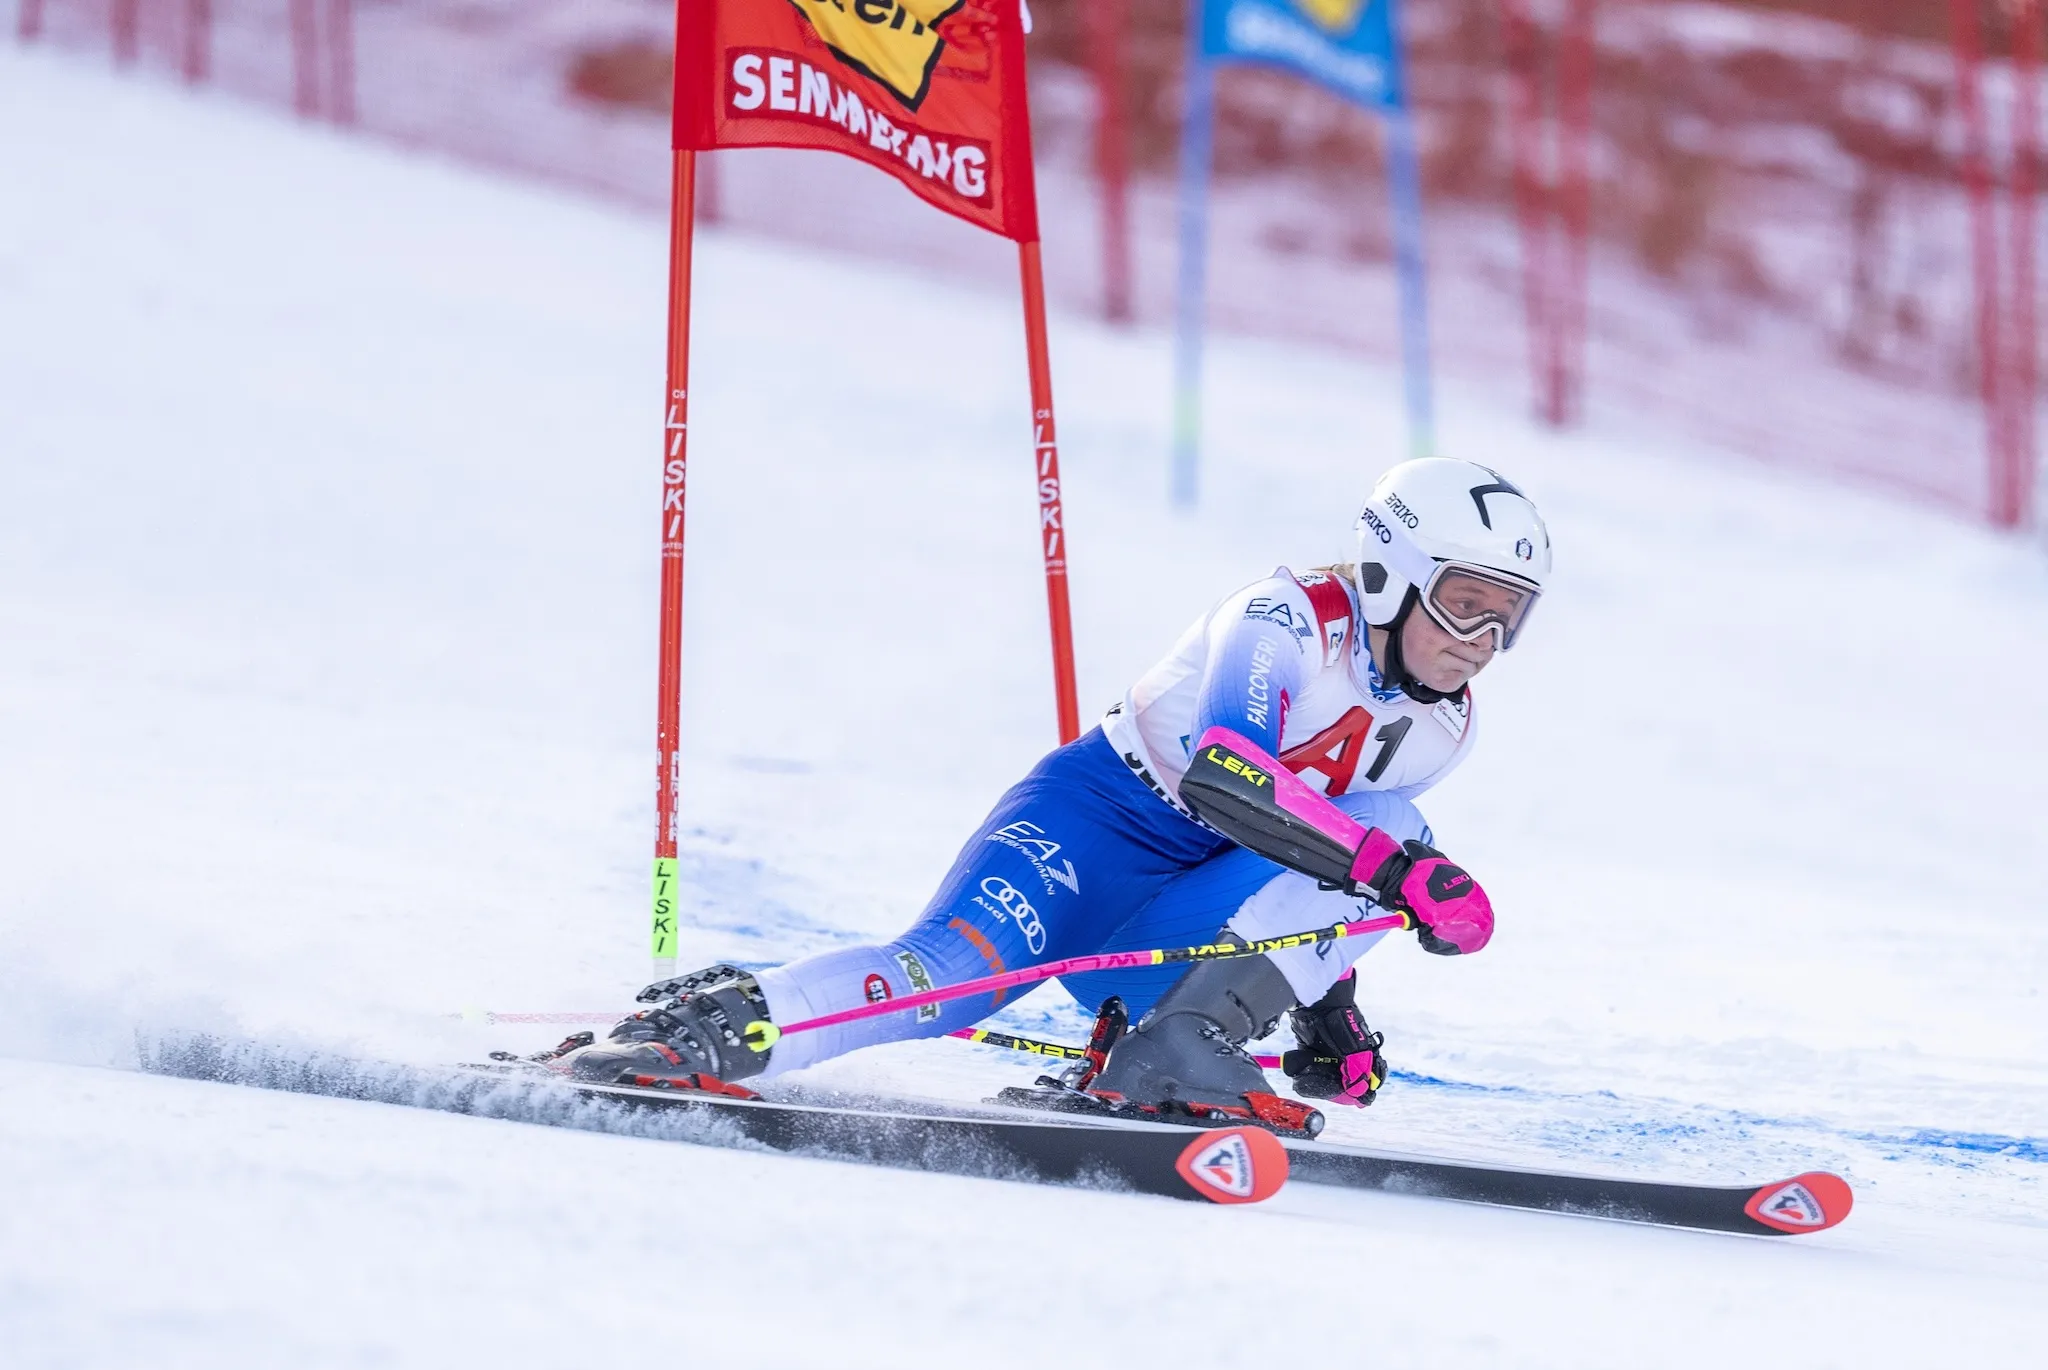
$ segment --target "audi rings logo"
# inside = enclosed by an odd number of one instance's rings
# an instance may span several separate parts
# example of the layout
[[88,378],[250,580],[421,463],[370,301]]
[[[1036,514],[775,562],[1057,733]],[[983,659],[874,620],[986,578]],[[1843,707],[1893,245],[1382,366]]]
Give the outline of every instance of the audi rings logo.
[[1015,923],[1024,936],[1030,951],[1034,954],[1042,953],[1046,943],[1046,934],[1038,914],[1025,896],[1002,877],[990,876],[981,881],[981,890],[994,904],[995,909]]

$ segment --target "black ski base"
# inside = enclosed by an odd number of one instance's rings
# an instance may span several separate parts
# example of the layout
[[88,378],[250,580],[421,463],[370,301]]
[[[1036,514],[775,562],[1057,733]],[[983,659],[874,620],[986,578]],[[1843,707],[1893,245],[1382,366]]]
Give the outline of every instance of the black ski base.
[[536,1087],[562,1090],[628,1110],[690,1113],[745,1140],[778,1151],[808,1153],[886,1167],[1057,1184],[1079,1184],[1187,1199],[1208,1198],[1186,1181],[1175,1167],[1189,1143],[1185,1134],[1159,1123],[1143,1129],[844,1108],[753,1099],[687,1090],[549,1082]]
[[[1781,1236],[1823,1230],[1840,1222],[1853,1202],[1847,1185],[1831,1174],[1808,1174],[1759,1186],[1713,1186],[1523,1169],[1433,1158],[1411,1157],[1322,1142],[1266,1124],[1285,1139],[1293,1181],[1660,1226],[1750,1235]],[[1106,1100],[1045,1076],[1034,1086],[1001,1089],[991,1103],[1105,1118],[1139,1120],[1199,1128],[1258,1124],[1256,1119],[1192,1112],[1182,1105],[1145,1108]]]
[[1294,1181],[1671,1227],[1763,1236],[1797,1235],[1832,1227],[1846,1217],[1853,1201],[1848,1186],[1833,1174],[1811,1173],[1763,1185],[1714,1186],[1542,1171],[1383,1153],[1349,1146],[1287,1142]]
[[1069,1089],[1004,1090],[996,1102],[1077,1114],[1074,1121],[1041,1121],[912,1101],[850,1107],[744,1098],[701,1090],[576,1083],[531,1065],[463,1069],[410,1067],[196,1036],[146,1044],[142,1068],[162,1075],[707,1145],[758,1147],[916,1170],[1121,1190],[1222,1203],[1257,1202],[1291,1178],[1306,1183],[1690,1229],[1754,1235],[1798,1235],[1826,1230],[1845,1220],[1854,1204],[1851,1189],[1836,1175],[1814,1171],[1761,1185],[1717,1186],[1544,1171],[1398,1154],[1304,1140],[1282,1140],[1242,1118],[1133,1113]]
[[1216,1144],[1169,1125],[1038,1121],[991,1115],[841,1107],[772,1101],[688,1087],[645,1087],[577,1082],[532,1065],[432,1069],[276,1050],[204,1037],[158,1045],[145,1055],[145,1070],[192,1079],[425,1108],[461,1114],[718,1146],[752,1146],[895,1168],[1105,1189],[1227,1204],[1264,1198],[1283,1184],[1288,1161],[1276,1142],[1261,1137],[1221,1158],[1242,1168],[1242,1175],[1217,1170]]

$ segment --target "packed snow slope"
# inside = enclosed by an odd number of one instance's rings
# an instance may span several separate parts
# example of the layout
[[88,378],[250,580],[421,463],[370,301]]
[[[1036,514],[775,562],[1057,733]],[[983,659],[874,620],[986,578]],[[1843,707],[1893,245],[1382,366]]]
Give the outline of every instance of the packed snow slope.
[[[0,1337],[9,1366],[595,1365],[692,1353],[702,1365],[995,1365],[1316,1363],[1451,1366],[2033,1364],[2048,1276],[2048,925],[2043,922],[2048,582],[2039,550],[1921,509],[1665,446],[1628,427],[1546,438],[1498,395],[1444,393],[1443,447],[1510,472],[1549,513],[1560,571],[1525,645],[1483,678],[1477,755],[1424,805],[1444,845],[1488,884],[1502,923],[1485,955],[1448,962],[1391,941],[1366,960],[1362,998],[1400,1074],[1377,1108],[1335,1123],[1345,1139],[1546,1164],[1734,1180],[1837,1167],[1860,1193],[1846,1227],[1790,1243],[1710,1237],[1296,1186],[1249,1212],[871,1169],[204,1085],[136,1073],[137,1039],[193,1030],[427,1062],[549,1039],[472,1013],[616,1010],[646,975],[664,226],[136,81],[5,49],[0,70]],[[1053,739],[1016,302],[710,232],[699,241],[685,713],[685,962],[777,960],[905,924],[987,806]],[[1344,555],[1360,492],[1404,450],[1395,377],[1312,351],[1219,342],[1212,352],[1203,508],[1164,507],[1167,355],[1162,339],[1059,318],[1054,335],[1083,699],[1099,710],[1211,600],[1282,562],[1300,569]],[[1036,1073],[1032,1062],[938,1041],[834,1063],[822,1083],[971,1099]],[[1081,1013],[1048,987],[1009,1012],[1013,1024],[1078,1034]]]

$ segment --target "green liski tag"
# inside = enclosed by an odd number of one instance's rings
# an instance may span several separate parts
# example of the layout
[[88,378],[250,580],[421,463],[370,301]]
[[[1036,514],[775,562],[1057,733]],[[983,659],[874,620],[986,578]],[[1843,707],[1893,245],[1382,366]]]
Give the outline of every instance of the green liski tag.
[[657,857],[654,862],[653,878],[652,929],[652,956],[658,960],[673,960],[677,953],[676,918],[676,885],[677,863],[674,857]]

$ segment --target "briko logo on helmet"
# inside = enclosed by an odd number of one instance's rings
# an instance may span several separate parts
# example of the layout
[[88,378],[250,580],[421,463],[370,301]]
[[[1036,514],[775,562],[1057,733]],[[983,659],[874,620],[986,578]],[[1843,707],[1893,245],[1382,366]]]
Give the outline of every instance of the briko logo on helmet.
[[1550,538],[1536,506],[1520,488],[1489,467],[1458,459],[1426,458],[1400,463],[1380,477],[1358,520],[1358,585],[1365,621],[1376,627],[1391,627],[1417,602],[1448,633],[1467,642],[1491,635],[1501,649],[1513,646],[1551,570]]

